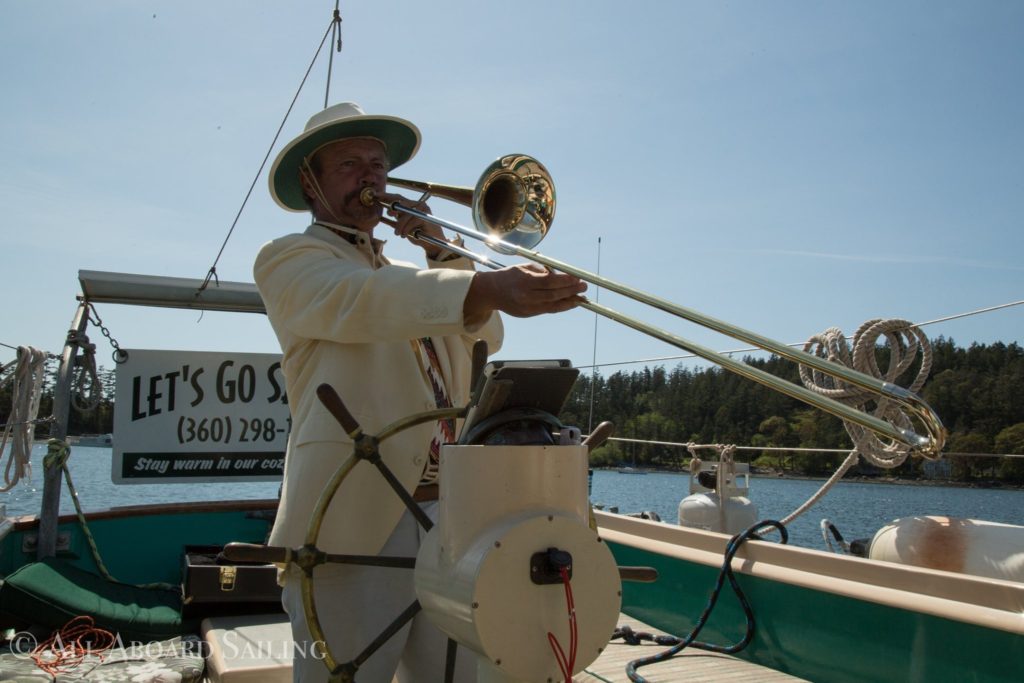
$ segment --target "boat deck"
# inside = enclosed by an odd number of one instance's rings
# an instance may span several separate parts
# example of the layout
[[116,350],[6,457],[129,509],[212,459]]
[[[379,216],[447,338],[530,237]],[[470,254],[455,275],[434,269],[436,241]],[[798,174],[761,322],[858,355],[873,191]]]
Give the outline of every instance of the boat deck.
[[[705,681],[726,682],[737,681],[767,683],[786,681],[792,682],[805,680],[727,655],[694,649],[684,649],[680,654],[667,661],[642,667],[636,671],[651,683],[701,682]],[[617,640],[610,643],[601,656],[583,671],[574,676],[574,683],[620,683],[629,681],[625,671],[628,662],[666,650],[666,646],[648,643],[636,646]],[[635,631],[659,632],[657,630],[622,613],[618,622],[619,626],[628,625]]]
[[[665,661],[640,668],[637,672],[651,683],[677,683],[681,681],[744,681],[748,683],[768,683],[801,681],[805,680],[753,664],[743,659],[705,650],[685,649],[682,653]],[[248,681],[273,681],[281,683],[291,680],[291,663],[287,660],[255,660],[233,654],[226,657],[220,647],[211,644],[212,650],[221,653],[208,661],[203,683],[211,683],[215,680]],[[583,671],[572,677],[573,683],[629,683],[626,668],[630,661],[668,649],[665,645],[646,643],[639,645],[628,645],[620,639],[609,644],[598,658]],[[617,625],[628,626],[638,632],[656,633],[657,630],[625,614],[619,614]],[[252,629],[267,626],[257,620],[257,624],[249,624],[245,617],[239,617],[245,624],[239,627],[250,631],[242,636],[243,642],[255,642],[267,634],[257,638]],[[283,615],[275,614],[271,620],[279,627],[288,631]],[[221,676],[214,676],[210,669],[214,659]]]
[[[650,683],[666,683],[715,681],[722,682],[774,683],[783,681],[796,682],[805,680],[730,656],[693,649],[686,649],[679,655],[667,661],[643,667],[637,671]],[[666,646],[649,643],[633,646],[618,640],[610,643],[599,658],[573,677],[574,683],[629,683],[625,670],[630,661],[666,650]],[[232,655],[227,658],[232,673],[223,673],[223,681],[273,681],[281,683],[291,680],[291,662],[280,660],[257,662]],[[628,625],[636,631],[658,632],[648,625],[621,613],[618,625]],[[211,676],[210,660],[202,683],[212,683],[219,677]],[[274,622],[283,623],[283,615],[273,615]],[[247,638],[255,637],[251,631],[240,637]],[[223,668],[224,664],[222,655],[218,661]]]

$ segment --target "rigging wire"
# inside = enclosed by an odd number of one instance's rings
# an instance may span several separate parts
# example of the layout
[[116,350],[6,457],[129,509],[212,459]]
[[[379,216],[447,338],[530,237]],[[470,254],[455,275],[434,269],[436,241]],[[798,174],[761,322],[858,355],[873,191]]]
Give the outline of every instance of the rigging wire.
[[[6,343],[0,342],[0,346],[17,351],[19,347],[12,345]],[[48,359],[55,359],[60,357],[50,352],[45,352]]]
[[[654,363],[673,360],[681,360],[698,358],[698,354],[684,354],[632,360],[611,362],[576,366],[580,369]],[[916,327],[921,327],[1007,308],[1024,304],[1024,299],[948,316],[915,324]],[[737,353],[761,352],[765,350],[758,347],[748,347],[718,352],[721,354],[731,356]],[[803,346],[804,342],[786,344],[792,348],[799,348]],[[851,335],[848,339],[852,339]]]
[[1024,299],[1016,301],[966,312],[924,322],[916,324],[918,328],[929,325],[984,313],[1024,304]]
[[230,239],[260,177],[283,129],[312,70],[327,40],[337,25],[338,44],[340,48],[340,15],[336,9],[330,24],[323,37],[311,61],[276,133],[231,225],[214,261],[200,286],[195,293],[197,297],[206,289],[212,279],[219,283],[216,271],[216,267]]
[[[847,453],[851,450],[847,448],[790,447],[782,446],[738,446],[734,448],[739,451],[767,451],[821,453]],[[677,442],[619,437],[609,437],[606,441],[612,441],[673,447],[700,449],[717,449],[721,444],[698,444],[687,442]],[[991,457],[1024,458],[1024,454],[1004,454],[965,452],[946,452],[942,454],[947,457],[955,456],[960,457]]]
[[[331,27],[331,39],[332,43],[336,41],[336,50],[339,54],[342,50],[341,21],[342,23],[339,6],[341,0],[336,0]],[[334,53],[329,51],[329,56],[325,91],[324,108],[326,109],[329,104],[329,94],[333,67]]]

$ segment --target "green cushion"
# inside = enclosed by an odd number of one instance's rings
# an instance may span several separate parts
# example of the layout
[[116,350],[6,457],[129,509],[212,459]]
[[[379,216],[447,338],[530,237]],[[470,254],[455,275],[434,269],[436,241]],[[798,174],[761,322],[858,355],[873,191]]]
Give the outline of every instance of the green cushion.
[[195,624],[183,623],[181,616],[181,597],[177,591],[145,588],[108,581],[97,575],[53,558],[49,558],[20,568],[7,576],[0,590],[0,610],[35,624],[53,629],[60,628],[75,616],[88,615],[93,617],[97,626],[119,634],[123,640],[151,641],[164,639],[194,631]]

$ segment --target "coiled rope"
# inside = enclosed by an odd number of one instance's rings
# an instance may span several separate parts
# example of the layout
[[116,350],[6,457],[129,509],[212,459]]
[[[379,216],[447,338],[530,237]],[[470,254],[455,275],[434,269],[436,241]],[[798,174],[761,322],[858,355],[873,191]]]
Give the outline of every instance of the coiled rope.
[[9,379],[13,379],[11,412],[5,425],[0,446],[0,454],[10,441],[11,449],[4,473],[4,484],[0,488],[0,492],[10,491],[23,477],[31,477],[31,464],[30,459],[35,437],[35,430],[42,392],[42,386],[48,353],[31,347],[19,346],[17,352],[17,364],[13,373]]
[[[682,639],[671,636],[664,636],[654,640],[662,644],[676,643],[673,647],[657,654],[631,661],[627,664],[626,671],[628,677],[634,683],[648,683],[647,679],[637,673],[636,668],[668,660],[687,647],[691,647],[726,654],[733,654],[745,648],[752,639],[756,625],[752,608],[732,570],[732,560],[742,545],[749,539],[757,539],[762,532],[775,528],[779,531],[781,538],[780,542],[784,544],[788,542],[788,531],[780,522],[772,520],[764,520],[753,525],[739,534],[732,537],[727,545],[721,569],[705,608],[690,633]],[[735,644],[724,646],[695,640],[708,620],[717,602],[726,578],[739,601],[746,618],[746,629],[743,638]],[[628,627],[617,628],[611,639],[622,637],[628,644],[638,644],[642,638]]]
[[[921,366],[907,390],[918,393],[931,372],[932,354],[930,343],[921,330],[908,321],[899,319],[876,319],[865,322],[854,334],[852,359],[850,348],[842,331],[833,327],[805,342],[804,351],[850,367],[860,372],[892,384],[911,368],[920,349],[921,355]],[[908,416],[896,402],[801,365],[799,369],[801,380],[809,390],[864,411],[873,400],[875,405],[871,415],[908,430],[913,426]],[[896,442],[885,443],[873,432],[859,425],[844,421],[844,426],[854,443],[856,451],[870,463],[882,468],[894,468],[903,463],[909,454],[909,448]],[[884,334],[890,350],[888,367],[884,374],[879,369],[875,345]]]
[[96,345],[90,341],[86,333],[70,330],[67,344],[76,346],[82,350],[75,363],[75,376],[73,381],[72,400],[76,409],[83,412],[90,412],[96,409],[102,399],[102,385],[98,376],[95,358]]
[[[919,393],[932,367],[932,350],[929,340],[919,328],[908,321],[899,319],[876,319],[865,322],[854,334],[852,357],[848,342],[840,329],[832,327],[810,338],[804,345],[804,351],[853,368],[863,373],[893,384],[912,367],[920,350],[922,364],[908,388],[911,392]],[[844,419],[843,424],[855,447],[833,474],[807,501],[781,520],[781,524],[788,524],[812,507],[862,458],[879,468],[890,469],[900,465],[908,458],[909,448],[896,442],[884,443],[874,432]],[[874,401],[876,405],[870,414],[903,428],[912,429],[911,420],[896,402],[859,387],[855,387],[802,364],[799,368],[801,380],[808,389],[863,411]],[[884,374],[879,369],[876,352],[877,341],[884,335],[890,351],[888,368]]]

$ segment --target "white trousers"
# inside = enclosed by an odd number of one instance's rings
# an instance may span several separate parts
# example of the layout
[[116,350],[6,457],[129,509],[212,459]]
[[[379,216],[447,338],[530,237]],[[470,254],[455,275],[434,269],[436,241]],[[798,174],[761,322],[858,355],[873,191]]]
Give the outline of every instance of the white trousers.
[[[348,662],[357,656],[398,616],[416,599],[413,582],[413,570],[352,565],[328,564],[314,570],[314,597],[319,620],[332,653],[338,662]],[[357,683],[392,683],[396,676],[399,683],[439,683],[444,680],[447,637],[433,626],[421,611],[361,665],[355,677]],[[301,597],[301,572],[291,566],[284,574],[282,603],[290,619],[295,646],[293,657],[293,680],[297,683],[327,683],[329,673],[321,655],[317,656],[306,622]],[[379,554],[388,556],[415,557],[425,532],[407,511]],[[457,652],[455,682],[470,683],[476,681],[476,655],[461,645]],[[432,502],[422,505],[429,517],[436,521],[438,503]]]

